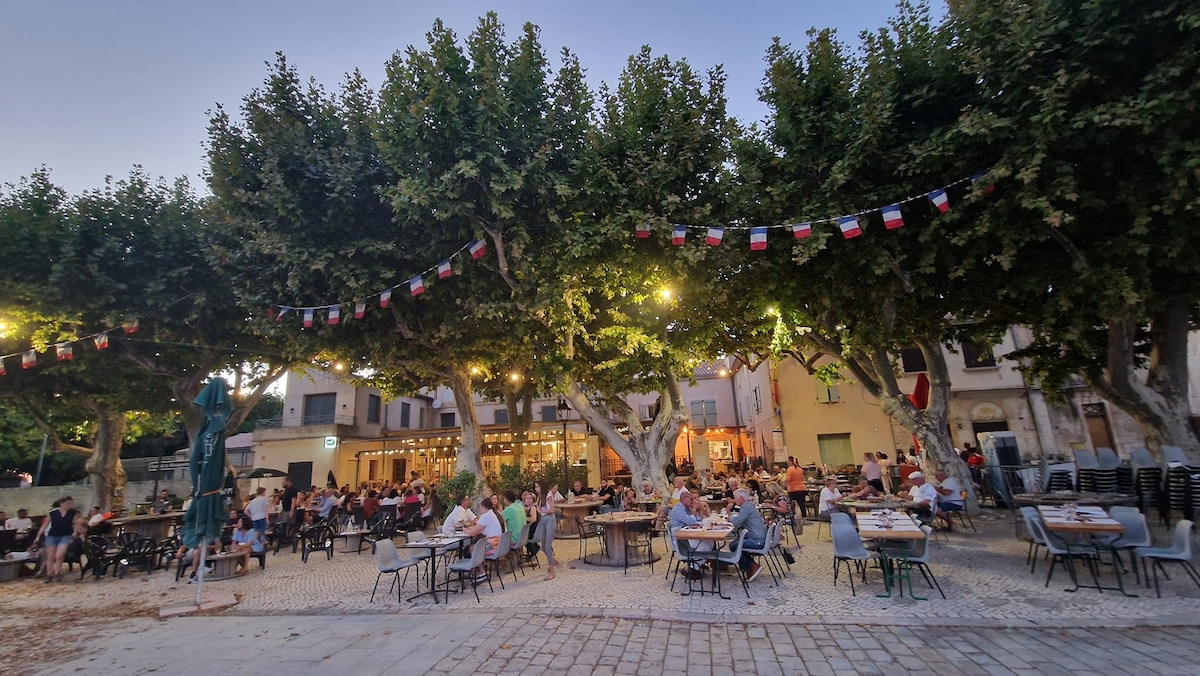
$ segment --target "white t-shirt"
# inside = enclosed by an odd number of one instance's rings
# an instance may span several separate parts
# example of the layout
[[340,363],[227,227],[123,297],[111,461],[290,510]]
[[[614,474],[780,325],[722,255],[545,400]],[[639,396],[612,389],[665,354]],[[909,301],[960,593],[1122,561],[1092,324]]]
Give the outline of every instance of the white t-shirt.
[[266,520],[269,507],[269,499],[264,495],[261,496],[257,496],[248,503],[245,510],[247,515],[253,520]]
[[464,521],[475,521],[476,515],[468,508],[464,508],[459,504],[447,517],[442,526],[441,531],[445,534],[454,534],[457,526]]
[[913,485],[909,492],[909,496],[910,500],[918,504],[925,501],[928,501],[927,507],[934,507],[939,496],[933,486],[929,483],[925,483],[920,486]]
[[5,529],[22,531],[32,529],[32,520],[29,518],[11,517],[5,523]]
[[671,498],[673,501],[677,502],[680,500],[680,496],[688,490],[685,486],[684,488],[679,488],[673,491]]
[[938,495],[939,502],[963,504],[962,493],[962,488],[959,482],[953,477],[946,477],[948,478],[941,482],[939,487],[944,490],[950,490],[950,495]]
[[503,528],[498,518],[493,510],[484,510],[478,522],[483,528],[482,537],[500,537],[503,533]]
[[827,486],[821,490],[818,513],[822,514],[828,511],[835,506],[829,502],[832,499],[840,498],[842,493],[836,488],[830,488]]
[[396,505],[400,502],[400,498],[395,498],[387,497],[382,499],[381,499],[379,504],[382,506],[391,505]]

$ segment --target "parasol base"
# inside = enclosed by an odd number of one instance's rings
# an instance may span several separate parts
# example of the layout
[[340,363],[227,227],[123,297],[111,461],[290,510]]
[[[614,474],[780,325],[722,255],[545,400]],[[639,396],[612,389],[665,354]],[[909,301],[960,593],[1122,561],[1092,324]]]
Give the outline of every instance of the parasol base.
[[172,604],[161,606],[159,612],[160,619],[185,615],[198,612],[204,612],[222,609],[236,605],[238,601],[233,593],[225,592],[217,592],[210,594],[206,594],[199,605],[191,603]]

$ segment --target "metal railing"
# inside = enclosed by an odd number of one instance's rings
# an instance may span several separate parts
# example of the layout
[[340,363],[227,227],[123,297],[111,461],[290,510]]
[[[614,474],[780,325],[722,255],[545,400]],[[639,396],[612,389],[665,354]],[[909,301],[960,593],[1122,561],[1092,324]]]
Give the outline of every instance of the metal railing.
[[314,426],[335,424],[340,425],[355,425],[355,417],[350,414],[335,414],[333,415],[292,415],[258,420],[255,424],[256,429],[271,429],[287,427]]

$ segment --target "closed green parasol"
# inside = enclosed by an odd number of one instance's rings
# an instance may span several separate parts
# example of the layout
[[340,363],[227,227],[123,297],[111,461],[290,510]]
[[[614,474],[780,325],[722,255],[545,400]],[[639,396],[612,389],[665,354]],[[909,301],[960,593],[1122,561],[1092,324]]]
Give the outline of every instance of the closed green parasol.
[[[207,543],[220,537],[226,518],[226,512],[222,492],[226,475],[226,456],[225,439],[226,425],[233,408],[226,380],[214,377],[193,402],[206,416],[196,437],[189,459],[192,480],[193,498],[183,522],[182,543],[189,548],[201,547],[203,553],[207,548]],[[203,554],[197,575],[202,584],[203,574]],[[198,588],[197,599],[199,603],[200,592]]]

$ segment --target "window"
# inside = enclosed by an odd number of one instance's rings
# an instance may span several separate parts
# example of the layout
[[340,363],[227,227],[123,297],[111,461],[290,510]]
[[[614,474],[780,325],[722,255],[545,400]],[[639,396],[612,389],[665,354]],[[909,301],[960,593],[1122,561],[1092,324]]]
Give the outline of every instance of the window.
[[411,418],[411,404],[408,402],[401,402],[400,409],[400,427],[405,429],[410,428]]
[[755,385],[752,391],[753,407],[755,414],[761,414],[762,410],[760,391],[759,386]]
[[968,341],[960,344],[966,369],[996,367],[996,360],[991,347]]
[[829,385],[817,380],[816,387],[817,403],[836,403],[840,402],[840,396],[837,384]]
[[705,429],[717,427],[716,400],[698,400],[690,402],[691,420],[691,425],[693,429]]
[[425,429],[427,426],[427,408],[422,407],[418,409],[418,429]]
[[659,409],[659,404],[656,402],[652,404],[643,404],[639,405],[639,418],[643,421],[652,421],[657,417]]
[[818,448],[821,463],[833,467],[837,467],[854,464],[855,458],[849,432],[840,434],[817,434]]
[[918,373],[927,371],[927,367],[924,355],[918,347],[907,347],[901,349],[900,354],[904,373]]
[[498,425],[503,424],[509,424],[509,417],[507,409],[496,409],[494,412],[494,423]]
[[545,405],[541,407],[541,420],[544,422],[554,422],[558,420],[557,413],[557,405]]
[[444,428],[455,427],[456,425],[454,412],[446,412],[440,414],[440,427]]
[[381,399],[380,396],[372,394],[368,394],[367,401],[367,424],[379,424],[380,420]]
[[324,393],[320,394],[304,395],[302,425],[308,425],[334,424],[335,420],[336,393]]

